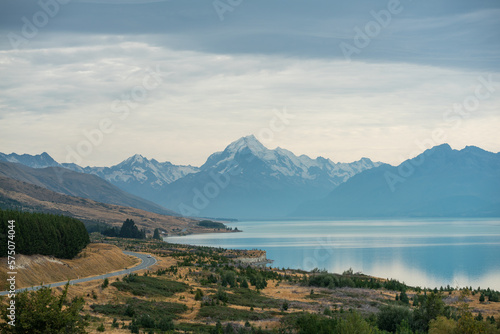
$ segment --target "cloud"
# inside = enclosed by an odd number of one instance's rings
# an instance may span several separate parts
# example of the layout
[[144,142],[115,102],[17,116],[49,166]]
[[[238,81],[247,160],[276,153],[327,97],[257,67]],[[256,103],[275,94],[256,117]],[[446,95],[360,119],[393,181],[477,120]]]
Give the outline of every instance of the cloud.
[[[339,44],[348,43],[353,46],[357,28],[364,30],[368,23],[377,21],[372,13],[387,11],[389,1],[358,1],[354,3],[341,3],[323,0],[307,3],[298,0],[278,1],[243,1],[224,14],[224,20],[220,21],[212,1],[202,2],[189,0],[181,1],[170,1],[111,0],[104,2],[73,1],[61,7],[27,44],[50,43],[54,33],[77,33],[81,35],[119,35],[173,49],[222,54],[269,54],[307,58],[346,59]],[[500,22],[498,18],[500,7],[497,1],[439,1],[430,6],[424,3],[400,0],[401,13],[393,14],[381,31],[370,39],[369,45],[353,56],[354,60],[373,62],[407,62],[425,65],[493,70],[499,66]],[[32,23],[36,14],[42,10],[37,2],[22,0],[7,0],[0,3],[0,31],[4,36],[0,41],[0,48],[5,50],[13,48],[7,37],[10,32],[22,35],[23,17]],[[58,41],[65,44],[73,41]]]
[[[135,153],[176,163],[200,165],[214,151],[221,150],[231,141],[251,133],[258,134],[268,126],[276,111],[284,108],[295,117],[283,131],[276,132],[271,140],[264,143],[270,147],[282,146],[297,154],[320,155],[339,161],[351,161],[366,156],[378,160],[395,163],[404,159],[417,149],[415,142],[425,140],[435,128],[444,127],[452,145],[477,144],[498,151],[499,136],[496,131],[500,125],[497,115],[500,98],[497,72],[493,73],[495,92],[455,128],[443,123],[443,112],[473,93],[480,76],[487,76],[490,72],[440,68],[415,64],[354,62],[350,64],[336,60],[283,57],[277,55],[221,54],[171,49],[119,36],[87,35],[86,42],[79,46],[64,46],[0,52],[0,70],[3,74],[0,101],[3,119],[0,128],[3,151],[36,153],[47,151],[60,161],[65,161],[69,147],[74,148],[87,138],[85,134],[97,129],[102,119],[109,119],[114,127],[81,163],[92,165],[111,165]],[[139,94],[149,73],[157,69],[161,72],[161,83],[153,89],[146,89],[137,101],[131,98],[132,94]],[[82,36],[66,34],[59,37],[77,41]],[[127,110],[126,118],[119,108]]]

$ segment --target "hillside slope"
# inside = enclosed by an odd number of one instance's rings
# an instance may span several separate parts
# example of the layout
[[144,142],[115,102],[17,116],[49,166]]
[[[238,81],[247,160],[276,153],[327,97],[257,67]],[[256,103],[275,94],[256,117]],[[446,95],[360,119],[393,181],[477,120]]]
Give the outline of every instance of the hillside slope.
[[458,217],[500,217],[500,154],[488,152],[476,147],[467,147],[460,151],[451,149],[450,145],[444,144],[428,150],[416,157],[406,161],[396,167],[384,165],[368,170],[353,177],[335,189],[324,199],[304,204],[292,215],[298,217]]
[[[102,274],[119,270],[132,266],[138,262],[137,258],[131,257],[123,253],[121,249],[113,245],[103,244],[90,244],[74,259],[69,260],[65,259],[58,259],[53,257],[37,255],[25,256],[27,255],[17,255],[16,262],[16,270],[18,274],[16,277],[16,288],[23,288],[38,285],[41,283],[56,282]],[[6,286],[6,278],[7,258],[1,258],[2,269],[0,269],[0,291],[4,291]]]
[[124,191],[96,176],[72,171],[65,168],[58,167],[36,168],[31,168],[21,164],[6,162],[0,162],[0,176],[2,176],[29,183],[63,194],[85,198],[104,203],[131,207],[148,211],[160,214],[173,215],[179,215],[174,212],[166,209],[158,205]]
[[28,183],[0,176],[0,205],[7,208],[21,208],[41,212],[67,215],[81,220],[84,222],[104,222],[112,225],[119,226],[127,219],[133,219],[140,228],[145,228],[151,233],[156,228],[160,228],[169,233],[179,230],[184,230],[190,232],[202,232],[206,230],[196,226],[196,221],[189,219],[179,217],[157,214],[134,208],[102,203],[87,199],[60,194],[42,187]]

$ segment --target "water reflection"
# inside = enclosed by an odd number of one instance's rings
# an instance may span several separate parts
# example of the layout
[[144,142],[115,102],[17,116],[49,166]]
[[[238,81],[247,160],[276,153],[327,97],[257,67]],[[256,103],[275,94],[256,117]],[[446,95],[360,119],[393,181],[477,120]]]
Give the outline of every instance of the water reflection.
[[273,259],[276,267],[310,269],[317,268],[339,273],[349,268],[371,275],[387,278],[395,278],[408,284],[428,287],[453,286],[489,287],[500,290],[500,264],[497,259],[500,252],[500,220],[453,220],[385,221],[380,221],[262,222],[240,222],[232,225],[246,231],[242,233],[210,234],[166,238],[170,242],[221,247],[225,248],[258,249],[266,249],[268,258]]

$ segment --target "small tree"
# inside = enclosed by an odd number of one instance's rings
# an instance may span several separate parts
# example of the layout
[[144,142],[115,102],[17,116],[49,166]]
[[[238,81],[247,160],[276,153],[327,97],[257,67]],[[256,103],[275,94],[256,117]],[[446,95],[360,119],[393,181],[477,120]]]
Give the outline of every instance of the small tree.
[[485,301],[485,297],[484,294],[481,294],[479,300],[479,302],[483,303]]
[[248,281],[247,282],[246,278],[242,278],[241,280],[240,287],[243,288],[249,288]]
[[197,289],[195,295],[195,297],[194,297],[196,301],[198,301],[202,300],[203,296],[203,293],[201,289]]
[[66,284],[64,289],[62,295],[58,297],[52,294],[52,290],[46,287],[36,291],[25,291],[17,294],[15,298],[16,312],[16,321],[14,326],[8,325],[9,320],[7,307],[0,308],[0,312],[1,318],[6,322],[0,324],[0,333],[28,333],[32,334],[53,333],[69,333],[82,334],[86,333],[85,328],[88,324],[80,314],[84,305],[84,299],[76,297],[69,302],[67,300],[67,292],[70,284]]
[[163,240],[162,239],[160,235],[159,228],[156,228],[154,231],[153,235],[153,239],[159,240]]
[[109,282],[108,278],[105,278],[101,286],[103,290],[104,289],[107,288],[109,284]]
[[399,298],[401,302],[403,302],[405,304],[409,304],[409,299],[407,295],[405,290],[402,290]]

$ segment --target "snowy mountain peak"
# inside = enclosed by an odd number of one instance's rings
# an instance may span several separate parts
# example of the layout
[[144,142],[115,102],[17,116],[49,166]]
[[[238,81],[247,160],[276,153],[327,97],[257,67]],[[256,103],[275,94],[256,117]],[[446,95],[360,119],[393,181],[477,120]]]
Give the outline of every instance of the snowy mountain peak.
[[9,162],[22,164],[32,168],[43,168],[47,167],[62,166],[52,158],[46,151],[41,154],[37,155],[33,155],[25,154],[19,155],[15,153],[10,154],[6,154],[0,153],[0,161],[4,161]]
[[119,166],[135,164],[143,164],[144,162],[148,162],[148,159],[139,154],[136,154],[128,158],[119,164]]
[[256,153],[268,150],[267,148],[260,143],[254,135],[250,135],[241,138],[233,142],[228,146],[227,147],[225,151],[233,153],[239,152],[244,149],[246,148],[250,149],[253,153]]

